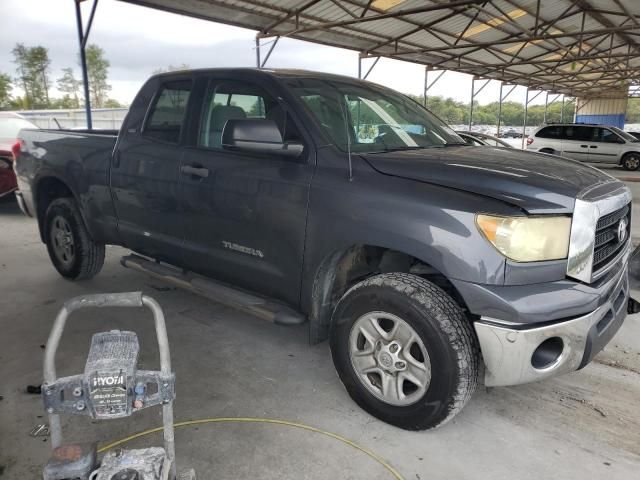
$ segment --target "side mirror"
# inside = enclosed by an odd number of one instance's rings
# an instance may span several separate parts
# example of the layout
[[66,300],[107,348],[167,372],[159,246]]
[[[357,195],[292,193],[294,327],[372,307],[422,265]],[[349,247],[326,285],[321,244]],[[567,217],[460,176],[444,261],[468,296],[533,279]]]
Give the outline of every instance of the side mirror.
[[282,134],[273,120],[265,119],[229,119],[225,124],[222,133],[222,147],[226,149],[250,152],[255,153],[274,154],[278,154],[293,158],[297,158],[302,152],[305,146],[300,143],[285,143],[282,138]]

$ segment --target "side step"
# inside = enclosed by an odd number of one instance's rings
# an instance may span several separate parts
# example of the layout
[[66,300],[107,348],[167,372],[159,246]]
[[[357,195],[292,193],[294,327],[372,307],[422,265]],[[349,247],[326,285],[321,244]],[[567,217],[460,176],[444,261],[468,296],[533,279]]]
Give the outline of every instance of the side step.
[[306,322],[306,317],[287,306],[231,287],[188,271],[183,271],[176,268],[153,261],[137,255],[133,254],[121,258],[121,264],[125,267],[139,271],[182,288],[204,296],[225,305],[247,312],[267,321],[281,325],[296,325]]

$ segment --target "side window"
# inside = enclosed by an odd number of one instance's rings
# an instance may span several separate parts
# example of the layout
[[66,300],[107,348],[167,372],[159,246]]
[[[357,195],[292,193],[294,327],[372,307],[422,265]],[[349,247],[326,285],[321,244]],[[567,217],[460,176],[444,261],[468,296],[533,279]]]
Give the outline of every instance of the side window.
[[591,141],[593,138],[593,127],[571,125],[564,127],[564,139],[568,140],[581,141]]
[[181,81],[164,84],[155,99],[155,102],[148,116],[142,135],[148,137],[168,143],[177,144],[179,143],[183,124],[185,119],[187,105],[191,89],[191,81]]
[[250,83],[225,81],[220,83],[211,83],[205,99],[203,114],[200,125],[199,146],[217,149],[222,148],[222,132],[227,121],[231,119],[243,119],[247,118],[272,120],[276,123],[285,141],[300,141],[300,137],[290,116],[278,102],[270,95],[259,87]]
[[562,126],[548,126],[540,130],[536,135],[537,137],[542,138],[556,139],[560,139],[562,132],[561,133]]
[[620,138],[617,134],[610,130],[606,128],[601,128],[597,130],[600,130],[599,141],[606,143],[622,143]]

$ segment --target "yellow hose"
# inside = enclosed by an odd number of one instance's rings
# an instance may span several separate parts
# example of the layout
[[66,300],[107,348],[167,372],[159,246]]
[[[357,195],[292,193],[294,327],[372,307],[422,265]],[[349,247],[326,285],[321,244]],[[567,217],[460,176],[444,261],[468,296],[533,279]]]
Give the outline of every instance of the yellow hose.
[[[317,428],[303,424],[283,420],[263,418],[231,417],[222,417],[220,418],[210,418],[178,422],[174,424],[174,428],[213,423],[258,423],[279,425],[297,428],[320,434],[339,441],[365,454],[382,466],[392,475],[395,480],[405,480],[394,468],[378,455],[371,451],[342,436]],[[99,448],[97,452],[101,453],[140,437],[163,431],[163,427],[158,427],[149,429],[110,443]]]

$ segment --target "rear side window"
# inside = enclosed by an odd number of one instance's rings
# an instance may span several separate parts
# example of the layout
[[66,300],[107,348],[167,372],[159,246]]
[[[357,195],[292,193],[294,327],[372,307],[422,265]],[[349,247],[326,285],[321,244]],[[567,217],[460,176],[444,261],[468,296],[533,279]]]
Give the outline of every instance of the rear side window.
[[179,82],[171,82],[162,86],[149,113],[145,127],[142,135],[164,142],[178,145],[186,114],[187,105],[191,89],[191,81],[181,81]]
[[543,138],[556,139],[560,139],[562,134],[560,126],[548,126],[541,129],[536,135],[536,137]]
[[576,126],[572,125],[564,127],[564,139],[568,140],[583,141],[593,141],[594,137],[594,128],[585,126]]

